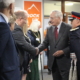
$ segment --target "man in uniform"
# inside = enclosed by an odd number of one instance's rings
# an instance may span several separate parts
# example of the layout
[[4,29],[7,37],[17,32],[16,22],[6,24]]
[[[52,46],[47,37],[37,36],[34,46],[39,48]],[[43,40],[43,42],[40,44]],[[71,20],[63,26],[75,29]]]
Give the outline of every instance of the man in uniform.
[[73,17],[69,20],[71,20],[72,28],[70,31],[70,46],[71,52],[76,54],[77,60],[77,70],[78,80],[80,80],[80,13],[74,12],[70,12],[72,13],[71,17]]

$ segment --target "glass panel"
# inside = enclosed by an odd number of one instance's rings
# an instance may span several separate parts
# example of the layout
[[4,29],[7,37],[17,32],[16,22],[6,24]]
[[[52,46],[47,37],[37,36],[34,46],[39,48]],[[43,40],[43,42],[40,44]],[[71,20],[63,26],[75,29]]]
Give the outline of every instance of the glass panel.
[[61,11],[61,1],[47,1],[45,2],[44,3],[44,15],[50,15],[51,11],[56,10],[54,9]]
[[80,6],[80,2],[75,2],[69,1],[65,1],[65,12],[72,12],[70,11],[80,12],[80,8],[79,10]]

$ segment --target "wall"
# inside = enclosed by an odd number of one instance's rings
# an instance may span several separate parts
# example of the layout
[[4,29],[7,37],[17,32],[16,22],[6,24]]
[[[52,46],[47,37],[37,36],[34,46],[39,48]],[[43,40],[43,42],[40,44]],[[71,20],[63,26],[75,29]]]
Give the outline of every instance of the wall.
[[23,9],[24,0],[15,0],[15,7],[17,7],[21,9]]
[[[61,1],[45,1],[44,4],[44,15],[48,15],[49,16],[51,12],[52,11],[56,9],[57,10],[61,11]],[[69,12],[73,11],[80,12],[79,6],[80,8],[80,2],[76,2],[66,1],[65,4],[69,3],[73,3],[73,5],[66,5],[65,8],[65,12]]]
[[65,12],[72,12],[70,11],[80,12],[79,6],[80,8],[80,2],[79,4],[75,4],[71,6],[66,6],[65,8]]

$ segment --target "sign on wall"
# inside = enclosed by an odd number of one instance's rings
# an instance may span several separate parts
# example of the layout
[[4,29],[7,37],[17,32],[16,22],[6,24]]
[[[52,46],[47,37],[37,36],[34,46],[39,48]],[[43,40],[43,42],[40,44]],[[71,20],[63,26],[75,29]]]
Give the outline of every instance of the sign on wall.
[[25,10],[29,13],[28,20],[29,26],[33,20],[39,20],[41,23],[42,21],[41,22],[42,18],[41,6],[41,2],[29,1],[24,1],[24,10]]

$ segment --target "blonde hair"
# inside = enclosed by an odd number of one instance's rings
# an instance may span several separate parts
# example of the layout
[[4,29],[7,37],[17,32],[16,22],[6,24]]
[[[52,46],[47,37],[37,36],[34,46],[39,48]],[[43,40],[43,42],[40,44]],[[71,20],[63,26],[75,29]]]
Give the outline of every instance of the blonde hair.
[[23,27],[23,31],[24,35],[27,34],[28,27],[26,23]]
[[16,16],[14,15],[12,16],[10,16],[9,21],[10,25],[11,24],[15,23],[16,19]]
[[28,18],[28,12],[24,10],[17,10],[19,11],[15,11],[14,14],[16,15],[16,19],[23,18],[25,18],[26,15]]
[[31,31],[37,32],[39,30],[40,22],[41,21],[35,20],[34,19],[30,25],[30,29],[29,27],[28,30],[33,30]]

